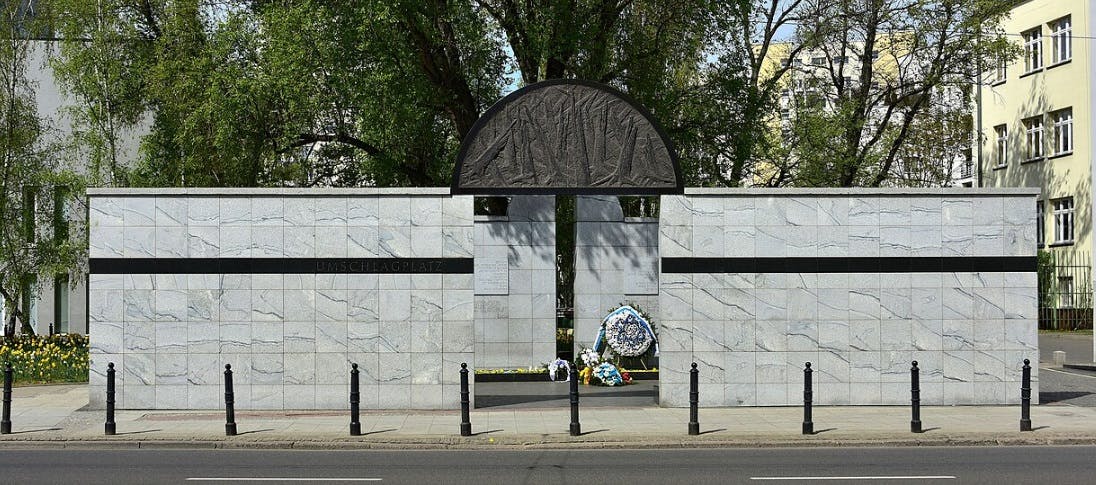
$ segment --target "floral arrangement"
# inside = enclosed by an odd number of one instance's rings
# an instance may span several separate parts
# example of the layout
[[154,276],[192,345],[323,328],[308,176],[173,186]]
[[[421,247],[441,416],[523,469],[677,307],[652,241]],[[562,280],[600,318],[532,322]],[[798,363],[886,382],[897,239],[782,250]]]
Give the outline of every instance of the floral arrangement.
[[566,360],[558,358],[548,364],[548,372],[550,380],[554,381],[558,381],[557,374],[561,368],[565,370],[565,376],[564,381],[570,381],[571,364]]
[[588,385],[594,384],[599,385],[614,386],[627,384],[633,382],[628,372],[609,362],[603,362],[599,353],[589,348],[584,348],[580,353],[580,359],[583,363],[583,367],[579,372],[579,378],[582,383]]
[[615,366],[607,362],[605,362],[598,365],[593,371],[593,375],[599,379],[604,384],[608,386],[622,385],[624,383],[623,378],[619,370]]
[[629,305],[624,305],[610,312],[603,321],[596,338],[594,348],[595,352],[599,352],[604,344],[617,354],[626,357],[636,357],[642,355],[654,344],[656,356],[658,352],[657,341],[648,317]]
[[87,382],[89,369],[88,337],[77,334],[58,334],[47,336],[24,336],[0,338],[0,365],[11,363],[15,381],[25,383]]

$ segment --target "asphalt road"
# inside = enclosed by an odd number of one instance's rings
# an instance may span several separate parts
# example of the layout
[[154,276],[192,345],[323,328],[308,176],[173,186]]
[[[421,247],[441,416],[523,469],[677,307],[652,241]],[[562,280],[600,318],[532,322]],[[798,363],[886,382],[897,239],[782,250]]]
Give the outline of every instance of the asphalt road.
[[0,454],[0,482],[18,484],[79,484],[362,483],[428,484],[441,483],[502,484],[601,484],[686,483],[692,485],[712,483],[939,483],[986,484],[1023,483],[1088,484],[1096,474],[1096,447],[991,447],[729,449],[620,450],[422,451],[121,450],[6,450]]

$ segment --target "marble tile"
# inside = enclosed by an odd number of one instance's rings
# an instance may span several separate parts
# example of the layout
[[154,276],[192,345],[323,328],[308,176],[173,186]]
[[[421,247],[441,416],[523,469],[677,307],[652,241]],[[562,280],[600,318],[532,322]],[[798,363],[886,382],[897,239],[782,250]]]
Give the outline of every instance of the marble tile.
[[283,200],[284,218],[284,224],[287,226],[312,226],[316,225],[316,199],[311,197],[288,197]]
[[317,226],[315,236],[315,245],[316,257],[323,258],[347,258],[349,245],[348,228],[345,226],[333,226]]
[[225,354],[234,353],[250,353],[252,342],[252,324],[247,322],[219,322],[216,326],[219,336],[217,342],[219,346],[218,351]]
[[283,229],[283,249],[285,257],[316,257],[317,253],[316,244],[316,234],[317,228],[314,226],[296,226],[286,225]]
[[409,236],[410,248],[410,255],[413,257],[438,257],[443,255],[445,243],[443,228],[434,226],[415,226],[410,228]]
[[186,351],[189,353],[216,353],[220,351],[221,345],[219,323],[215,322],[191,322],[186,325]]
[[256,227],[252,228],[252,245],[251,256],[258,258],[279,258],[283,256],[285,252],[284,247],[284,239],[283,228],[280,226],[272,227]]
[[409,384],[411,380],[412,369],[411,364],[411,353],[381,353],[379,356],[379,373],[378,380],[382,385],[391,384]]
[[283,327],[284,343],[284,351],[287,353],[303,353],[316,352],[316,324],[309,322],[286,322]]
[[348,290],[342,289],[320,289],[315,291],[315,306],[316,304],[315,318],[317,322],[327,321],[334,322],[344,322],[348,320],[349,311],[348,300]]
[[217,227],[200,226],[190,226],[186,228],[186,249],[189,257],[198,258],[211,258],[218,257],[220,253],[219,230]]
[[187,226],[192,227],[198,226],[215,227],[220,224],[220,218],[219,199],[212,197],[191,197],[187,199]]
[[[279,354],[284,351],[285,333],[285,324],[278,322],[256,322],[251,324],[251,351],[257,354],[262,353]],[[303,324],[290,322],[290,325],[299,325],[303,326]]]
[[281,289],[275,290],[251,290],[251,321],[280,321],[284,319],[283,300],[283,293]]
[[157,354],[155,358],[155,383],[158,386],[171,385],[185,385],[187,381],[187,354]]
[[230,226],[222,225],[219,230],[220,257],[227,258],[244,258],[251,257],[252,239],[251,228],[244,226]]
[[[186,382],[195,385],[219,385],[221,390],[224,390],[225,380],[224,376],[225,364],[220,361],[220,356],[213,354],[186,354]],[[237,383],[236,376],[233,376],[233,384]],[[232,371],[239,371],[238,367]]]
[[379,223],[379,199],[376,197],[349,197],[347,201],[347,210],[348,214],[347,223],[348,226],[363,226],[376,227]]
[[252,354],[251,367],[251,383],[259,385],[282,385],[285,372],[284,365],[285,363],[283,354],[267,354]]
[[347,352],[348,330],[348,324],[341,322],[321,322],[315,324],[316,351],[321,353],[340,352]]
[[411,211],[411,198],[407,197],[381,197],[379,200],[379,212],[380,216],[379,223],[381,227],[389,227],[408,226],[412,216]]
[[124,204],[125,199],[116,197],[90,197],[88,214],[89,220],[89,225],[93,227],[120,227],[124,226]]
[[127,226],[122,231],[122,253],[125,258],[148,258],[155,257],[156,253],[155,248],[156,232],[154,227],[135,227]]
[[220,224],[222,227],[227,226],[250,226],[252,222],[251,213],[251,202],[249,197],[223,197],[219,199],[220,205]]
[[[330,372],[330,369],[318,369],[316,365],[316,353],[285,353],[283,356],[283,375],[282,380],[287,387],[292,387],[315,384],[317,372]],[[339,372],[344,369],[338,369]]]
[[973,216],[974,202],[970,199],[943,198],[941,202],[942,216],[942,221],[945,226],[969,226],[974,223]]
[[381,255],[379,244],[379,229],[375,226],[348,226],[346,235],[347,241],[347,257],[375,257]]
[[379,230],[378,239],[378,245],[381,255],[385,257],[412,257],[411,240],[411,232],[410,227],[390,227],[382,225]]
[[93,225],[89,227],[89,257],[94,258],[115,258],[124,256],[124,230],[120,230],[116,227]]
[[148,227],[155,226],[155,204],[156,202],[154,197],[121,197],[123,221],[125,227],[132,227],[143,226]]
[[411,351],[411,328],[408,322],[391,322],[382,320],[379,326],[380,332],[378,343],[378,351],[383,354],[388,353],[406,353]]
[[280,227],[284,224],[285,214],[284,199],[279,197],[253,197],[251,200],[251,211],[252,225],[257,226],[269,226]]

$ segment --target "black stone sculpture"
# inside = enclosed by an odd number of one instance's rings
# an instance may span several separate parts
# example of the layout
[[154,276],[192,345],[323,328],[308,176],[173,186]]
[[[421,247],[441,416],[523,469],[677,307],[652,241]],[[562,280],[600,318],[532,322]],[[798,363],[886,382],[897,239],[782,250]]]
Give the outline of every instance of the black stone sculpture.
[[463,141],[456,163],[453,181],[453,193],[514,195],[519,194],[651,194],[683,193],[683,186],[675,151],[670,141],[648,112],[624,94],[610,87],[590,82],[571,80],[553,80],[530,85],[507,96],[491,107],[476,123]]

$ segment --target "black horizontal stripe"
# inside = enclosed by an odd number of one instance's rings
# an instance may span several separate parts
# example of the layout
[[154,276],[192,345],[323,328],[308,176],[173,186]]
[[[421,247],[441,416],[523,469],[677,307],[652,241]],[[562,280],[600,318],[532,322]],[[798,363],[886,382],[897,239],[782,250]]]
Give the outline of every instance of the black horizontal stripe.
[[682,258],[662,258],[661,273],[915,273],[938,272],[1036,272],[1036,260],[1035,256],[985,256],[981,257],[796,257],[780,258],[776,257]]
[[88,271],[93,274],[386,274],[473,274],[473,258],[90,258]]

